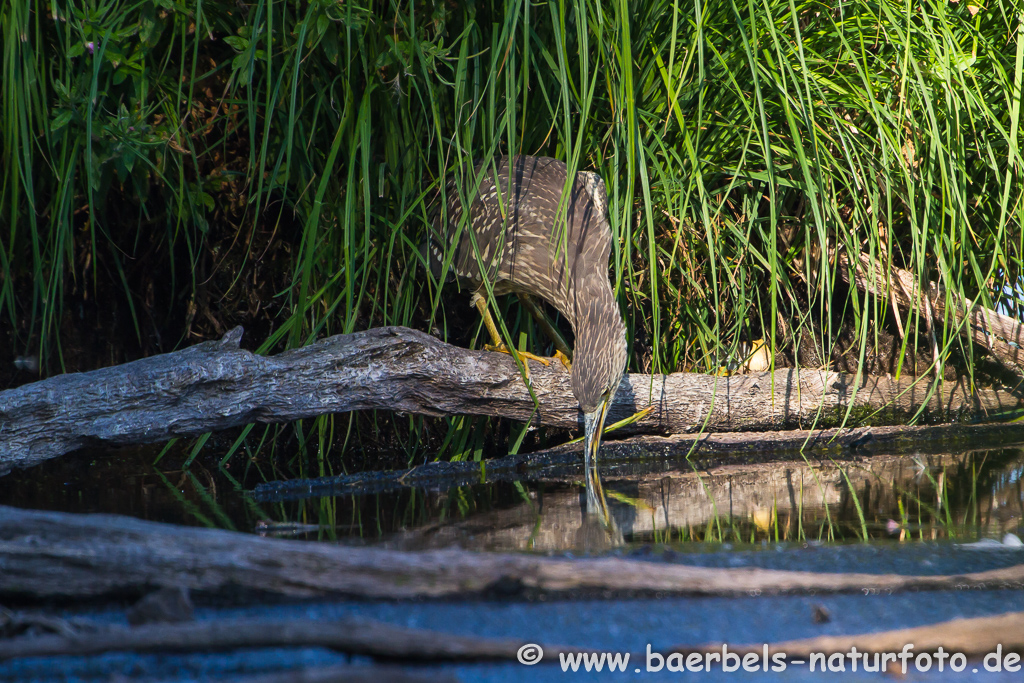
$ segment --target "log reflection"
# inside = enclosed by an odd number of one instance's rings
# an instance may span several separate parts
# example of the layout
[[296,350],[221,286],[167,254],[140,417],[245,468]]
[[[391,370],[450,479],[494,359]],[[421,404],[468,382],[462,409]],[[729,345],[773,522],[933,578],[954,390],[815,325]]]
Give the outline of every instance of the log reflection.
[[[589,514],[585,491],[560,480],[537,484],[520,505],[473,514],[466,519],[429,522],[415,529],[386,536],[389,546],[407,548],[437,548],[455,545],[471,549],[593,552],[621,542],[727,541],[732,542],[854,540],[865,538],[905,540],[952,538],[968,541],[985,534],[995,537],[1016,530],[1022,516],[1021,472],[1024,467],[1017,451],[995,451],[987,453],[920,456],[875,456],[856,461],[794,462],[725,466],[702,472],[686,467],[643,475],[612,467],[606,470],[597,514]],[[598,543],[596,529],[605,529],[605,544]],[[444,504],[446,494],[438,494],[437,504]]]

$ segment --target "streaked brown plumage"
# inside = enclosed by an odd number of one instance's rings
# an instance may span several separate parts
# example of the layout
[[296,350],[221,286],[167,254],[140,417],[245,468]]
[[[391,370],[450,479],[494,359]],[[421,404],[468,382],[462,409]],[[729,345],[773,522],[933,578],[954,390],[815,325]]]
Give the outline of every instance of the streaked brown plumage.
[[442,226],[440,215],[434,222],[434,232],[429,245],[431,269],[440,278],[448,245],[457,241],[448,273],[472,287],[477,295],[486,293],[482,283],[486,274],[496,294],[516,292],[540,297],[551,303],[571,324],[575,337],[571,375],[572,389],[584,414],[588,437],[587,455],[596,454],[605,414],[621,379],[627,359],[625,327],[609,281],[608,270],[612,236],[607,218],[607,201],[604,183],[595,172],[578,172],[562,210],[563,219],[556,220],[567,177],[567,165],[555,159],[519,156],[476,167],[476,174],[467,174],[463,196],[469,197],[477,176],[482,176],[470,205],[469,220],[460,232],[459,224],[464,208],[455,184],[449,185],[447,195],[447,222]]

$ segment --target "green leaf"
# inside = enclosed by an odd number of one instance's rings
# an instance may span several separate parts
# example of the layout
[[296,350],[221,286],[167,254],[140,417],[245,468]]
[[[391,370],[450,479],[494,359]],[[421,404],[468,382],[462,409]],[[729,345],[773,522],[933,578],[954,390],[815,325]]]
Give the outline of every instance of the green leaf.
[[332,65],[337,65],[339,56],[339,45],[336,31],[332,30],[325,35],[321,44],[325,55]]
[[50,126],[50,131],[55,132],[65,127],[70,121],[73,115],[71,110],[66,109],[60,111],[53,119]]
[[244,38],[236,36],[227,36],[222,40],[237,51],[242,51],[246,50],[249,44],[248,40]]

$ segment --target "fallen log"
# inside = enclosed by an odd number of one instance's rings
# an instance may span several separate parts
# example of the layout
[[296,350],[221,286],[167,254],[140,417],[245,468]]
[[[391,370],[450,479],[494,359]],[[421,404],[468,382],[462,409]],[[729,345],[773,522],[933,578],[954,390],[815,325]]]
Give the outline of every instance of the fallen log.
[[[405,628],[373,621],[355,619],[335,621],[310,620],[231,619],[179,624],[160,624],[129,629],[121,627],[71,636],[39,636],[0,640],[0,660],[23,657],[92,655],[116,651],[152,652],[183,651],[212,651],[245,647],[320,647],[392,661],[516,661],[525,641],[452,635],[428,630]],[[715,654],[727,651],[737,655],[752,653],[766,658],[756,662],[755,670],[770,663],[776,667],[797,660],[806,665],[812,657],[838,653],[847,657],[878,653],[898,653],[910,646],[909,667],[893,657],[882,670],[907,673],[920,653],[945,652],[947,658],[958,652],[965,660],[942,662],[960,668],[969,659],[977,660],[999,650],[1000,654],[1024,652],[1024,613],[1013,612],[999,615],[957,619],[928,625],[866,634],[834,635],[763,644],[735,645],[714,643],[695,646],[681,645],[670,648],[667,654]],[[586,648],[532,644],[533,652],[542,652],[543,662],[556,663],[563,654],[593,652]],[[393,671],[381,666],[363,670],[336,666],[330,672],[345,679],[357,672],[387,677]],[[259,681],[311,680],[292,671],[289,678],[276,678],[289,673],[273,674]],[[647,661],[646,653],[630,653],[633,661]],[[340,680],[328,676],[325,668],[322,680]],[[817,661],[815,666],[825,670],[825,662]],[[654,666],[666,664],[664,659],[654,661]],[[1012,667],[1020,660],[1006,660]]]
[[936,283],[928,282],[925,288],[920,288],[914,274],[906,270],[893,266],[887,270],[882,263],[861,252],[853,259],[846,252],[839,252],[837,260],[841,277],[848,283],[852,280],[857,288],[886,300],[894,300],[898,307],[905,310],[916,310],[922,316],[938,325],[949,326],[987,351],[1005,367],[1019,375],[1024,373],[1024,326],[1014,319],[982,306],[955,293],[943,291]]
[[[277,423],[354,410],[379,409],[436,416],[466,414],[498,416],[574,430],[582,420],[564,367],[531,365],[531,383],[540,403],[536,409],[513,361],[507,355],[454,347],[424,333],[401,327],[387,327],[330,338],[267,358],[239,348],[241,328],[232,329],[223,339],[113,367],[82,373],[69,373],[0,393],[0,475],[15,467],[27,467],[85,446],[109,446],[156,442],[261,422]],[[643,420],[623,429],[621,433],[683,433],[697,431],[773,430],[806,426],[827,427],[841,423],[852,406],[860,417],[875,410],[874,422],[900,422],[921,411],[929,421],[993,419],[1022,409],[1022,397],[997,389],[971,389],[966,380],[934,384],[909,378],[863,377],[817,370],[779,369],[774,372],[724,377],[685,373],[666,375],[630,374],[623,379],[610,412],[609,423],[651,406],[654,411]]]
[[[800,461],[801,468],[807,466],[806,457],[826,455],[844,457],[907,454],[948,453],[956,449],[960,454],[981,447],[991,449],[1024,443],[1024,424],[1015,423],[952,424],[732,433],[662,436],[639,436],[628,440],[603,442],[601,450],[601,463],[657,460],[668,467],[685,459],[695,471],[703,473],[744,461],[734,456],[747,454],[772,455],[770,468],[783,470],[791,465],[784,460],[788,456]],[[583,460],[581,443],[489,459],[484,467],[474,461],[434,461],[405,470],[369,471],[346,475],[268,481],[257,485],[252,492],[258,502],[276,502],[316,497],[372,494],[412,487],[446,489],[480,483],[522,480],[525,475],[532,479],[553,480],[551,468],[560,470],[565,481],[577,481]],[[705,504],[711,503],[711,497],[705,492],[700,494]]]
[[[381,622],[362,619],[323,620],[305,619],[268,619],[238,618],[167,624],[149,624],[132,628],[120,627],[71,635],[25,636],[0,641],[0,661],[10,658],[73,655],[90,655],[114,651],[155,652],[180,651],[210,651],[265,647],[322,647],[342,652],[388,660],[409,661],[466,661],[513,660],[524,641],[470,637],[391,625]],[[583,652],[587,649],[545,646],[553,652]]]
[[481,554],[457,550],[415,552],[309,543],[254,536],[235,532],[168,525],[114,515],[81,515],[23,510],[0,506],[0,599],[33,600],[143,595],[158,587],[173,586],[226,599],[256,593],[302,598],[330,595],[383,599],[428,598],[498,594],[506,596],[543,594],[618,595],[676,594],[713,596],[963,589],[1018,589],[1024,586],[1024,564],[988,571],[949,576],[803,572],[752,568],[709,568],[617,558],[572,560],[513,554]]
[[[352,619],[335,621],[313,620],[228,619],[180,624],[163,624],[132,628],[119,627],[71,636],[39,636],[0,640],[0,660],[23,657],[92,655],[116,651],[153,652],[184,651],[214,651],[227,649],[269,647],[319,647],[391,661],[515,661],[526,641],[453,635],[422,629],[405,628],[374,621]],[[949,655],[959,653],[974,660],[1001,649],[1001,653],[1024,652],[1024,612],[1013,612],[999,615],[956,619],[929,625],[866,634],[832,635],[764,644],[732,645],[723,642],[695,646],[679,645],[668,650],[682,655],[730,652],[735,654],[784,655],[774,664],[799,659],[806,663],[812,656],[839,653],[896,653],[911,645],[910,668],[918,654],[936,652],[941,648]],[[554,664],[562,654],[594,652],[586,648],[533,644],[543,652],[543,661]],[[644,661],[647,653],[631,653],[631,660]],[[900,660],[891,660],[892,671],[903,670]],[[354,670],[336,667],[336,673],[347,675]],[[383,667],[371,670],[380,675],[389,671]]]
[[[1024,612],[1012,612],[999,615],[957,619],[924,626],[855,635],[830,635],[766,644],[728,645],[728,650],[736,654],[753,653],[770,657],[776,654],[784,655],[784,661],[800,659],[806,664],[814,654],[827,655],[837,653],[855,657],[854,650],[861,655],[868,653],[899,653],[909,644],[910,655],[906,669],[900,659],[891,660],[885,671],[891,673],[906,673],[914,670],[916,656],[922,653],[936,653],[941,648],[946,655],[945,668],[954,663],[947,659],[955,653],[963,654],[966,659],[978,660],[995,652],[998,645],[1002,654],[1024,652]],[[685,645],[671,648],[681,654],[700,653],[722,653],[723,642],[694,647]],[[1009,663],[1015,666],[1020,659],[1010,659]],[[870,666],[875,667],[878,662],[872,657]],[[851,660],[847,659],[844,666],[850,666]],[[923,663],[918,670],[925,670]],[[934,664],[929,658],[928,665]]]

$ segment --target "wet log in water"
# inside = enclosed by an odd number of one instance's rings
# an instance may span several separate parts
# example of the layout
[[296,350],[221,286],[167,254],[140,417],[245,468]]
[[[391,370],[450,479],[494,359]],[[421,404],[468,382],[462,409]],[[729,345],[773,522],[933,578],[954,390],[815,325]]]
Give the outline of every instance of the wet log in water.
[[[945,668],[949,667],[949,657],[955,652],[975,661],[996,651],[998,645],[1003,655],[1011,652],[1024,653],[1024,612],[1012,612],[999,615],[957,619],[930,625],[865,634],[822,636],[774,643],[728,646],[729,651],[739,654],[748,653],[763,654],[766,646],[768,657],[778,653],[790,660],[798,659],[807,662],[814,654],[851,653],[855,647],[858,653],[899,653],[910,644],[910,656],[906,671],[900,659],[889,662],[885,671],[896,674],[915,671],[914,660],[920,653],[935,653],[941,648],[946,654]],[[697,647],[683,646],[672,648],[673,653],[722,653],[723,644],[717,643]],[[876,660],[871,657],[871,666],[876,667]],[[1010,659],[1008,663],[1015,664],[1019,659]],[[819,663],[819,670],[827,670]],[[848,658],[845,666],[851,666]]]
[[[805,464],[808,457],[876,458],[880,455],[912,454],[916,456],[999,448],[1024,444],[1024,423],[1008,423],[895,426],[660,436],[647,435],[621,440],[604,440],[601,447],[601,463],[620,466],[639,461],[646,474],[676,470],[682,462],[685,473],[712,473],[739,460],[748,463],[751,456],[769,459],[772,464],[757,478],[763,484],[788,468],[782,457],[798,458]],[[414,487],[441,490],[481,483],[522,480],[578,482],[583,459],[582,443],[577,443],[489,459],[484,467],[474,461],[433,461],[404,470],[366,471],[352,474],[270,481],[256,485],[252,494],[258,502],[277,502],[327,496],[368,495]],[[601,478],[615,480],[616,470],[604,470]],[[709,492],[699,492],[704,501],[698,508],[707,510]],[[779,504],[773,495],[768,495],[769,507]]]
[[821,573],[743,568],[708,568],[616,558],[573,560],[520,555],[480,554],[457,550],[414,552],[296,542],[218,530],[173,526],[113,515],[78,515],[0,507],[0,599],[84,598],[117,595],[142,595],[156,587],[173,586],[229,598],[248,591],[299,598],[332,595],[382,599],[500,594],[674,594],[727,596],[819,592],[1024,588],[1024,565],[953,576],[910,576],[886,574]]
[[[324,620],[298,619],[290,620],[241,618],[208,620],[196,622],[148,624],[131,628],[117,627],[97,632],[68,635],[26,636],[0,641],[0,661],[16,657],[33,657],[67,655],[90,655],[113,651],[149,652],[222,650],[265,647],[320,647],[387,660],[472,661],[513,659],[524,641],[478,638],[396,626],[363,619]],[[576,648],[557,648],[555,652],[584,651]]]
[[[461,414],[493,415],[558,427],[577,428],[581,419],[566,370],[556,363],[549,368],[531,362],[531,378],[540,406],[536,409],[513,361],[505,354],[465,350],[409,328],[389,327],[333,337],[267,358],[239,348],[241,328],[230,331],[222,340],[105,369],[62,375],[0,393],[0,473],[40,462],[86,446],[156,442],[259,422],[278,423],[351,410],[378,409],[437,416]],[[623,433],[682,433],[696,431],[772,430],[813,424],[820,428],[841,422],[849,406],[882,411],[875,419],[898,422],[922,408],[931,420],[992,418],[1022,408],[1022,398],[997,389],[971,389],[966,381],[931,384],[911,378],[857,377],[829,371],[782,369],[769,373],[722,377],[683,373],[663,375],[630,374],[622,380],[608,421],[623,419],[644,408],[654,407],[649,417],[624,429]]]
[[[118,651],[151,652],[182,651],[207,651],[261,647],[321,647],[388,660],[431,662],[446,661],[515,661],[525,641],[454,635],[422,629],[404,628],[367,620],[320,621],[312,620],[230,619],[181,624],[158,624],[132,628],[113,628],[103,632],[60,636],[22,637],[0,642],[0,660],[21,657],[87,655]],[[911,645],[910,667],[918,654],[942,650],[977,660],[1001,647],[1002,654],[1024,652],[1024,612],[1014,612],[1000,615],[958,619],[923,626],[866,634],[824,636],[767,644],[733,645],[718,643],[693,646],[682,645],[669,649],[676,654],[723,653],[723,647],[734,654],[783,655],[782,659],[770,659],[771,664],[798,659],[806,662],[814,655],[841,653],[897,653]],[[365,673],[365,680],[386,680],[402,672],[381,667],[368,668],[336,667],[329,671],[339,678],[329,678],[327,669],[316,680],[364,680],[353,676]],[[562,654],[592,652],[588,649],[543,644],[543,661],[554,664]],[[278,673],[261,681],[311,680],[291,673],[292,678],[277,679]],[[902,662],[894,659],[886,670],[895,673],[902,670]],[[632,653],[633,661],[646,661],[646,653]]]

